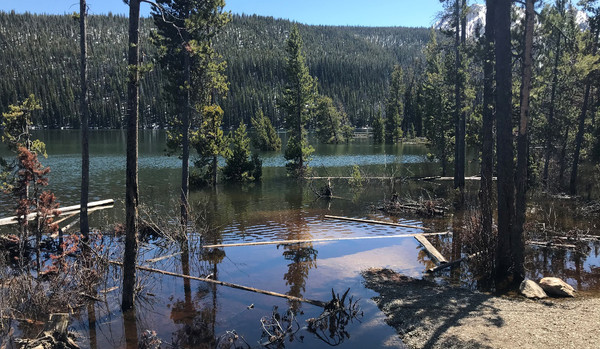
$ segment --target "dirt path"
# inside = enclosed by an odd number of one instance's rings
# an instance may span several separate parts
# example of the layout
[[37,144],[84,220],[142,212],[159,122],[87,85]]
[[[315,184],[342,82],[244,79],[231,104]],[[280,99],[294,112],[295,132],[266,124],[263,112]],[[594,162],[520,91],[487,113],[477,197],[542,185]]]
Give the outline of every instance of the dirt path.
[[366,286],[381,295],[374,299],[380,309],[386,314],[388,323],[396,329],[405,344],[410,348],[573,348],[581,349],[600,347],[600,299],[581,297],[573,299],[558,299],[535,301],[519,298],[499,297],[458,288],[439,286],[428,281],[412,279],[396,273],[388,269],[370,269],[363,273]]

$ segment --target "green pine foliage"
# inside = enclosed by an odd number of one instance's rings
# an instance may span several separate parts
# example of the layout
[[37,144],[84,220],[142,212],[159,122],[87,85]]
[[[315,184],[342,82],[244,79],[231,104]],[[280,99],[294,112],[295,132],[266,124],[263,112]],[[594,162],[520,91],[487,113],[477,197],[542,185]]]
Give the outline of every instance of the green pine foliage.
[[436,158],[440,161],[442,170],[442,175],[446,175],[452,157],[453,141],[453,123],[452,112],[453,108],[452,97],[452,84],[448,84],[446,79],[449,73],[447,65],[452,63],[452,56],[444,54],[437,42],[436,32],[431,30],[431,39],[426,49],[426,60],[425,77],[423,83],[423,89],[424,111],[423,109],[425,135],[429,142],[430,151],[429,158]]
[[382,116],[381,109],[378,109],[377,113],[373,118],[372,122],[373,142],[375,144],[381,144],[384,142],[385,126],[385,121]]
[[287,62],[287,77],[282,99],[280,103],[280,107],[285,113],[286,117],[285,122],[290,135],[284,156],[287,161],[286,166],[289,173],[294,176],[302,176],[306,170],[308,158],[314,150],[307,142],[306,131],[305,126],[311,117],[311,110],[314,103],[316,92],[316,82],[309,72],[304,54],[303,43],[297,25],[294,25],[286,42]]
[[[7,112],[9,104],[16,104],[32,93],[38,97],[44,112],[34,116],[34,125],[52,128],[69,127],[78,128],[80,119],[78,110],[79,80],[78,22],[69,15],[37,15],[0,12],[0,112]],[[397,62],[404,67],[411,65],[415,57],[420,57],[422,47],[428,40],[426,28],[386,28],[317,26],[297,25],[306,45],[306,52],[312,53],[305,60],[312,75],[319,79],[322,93],[343,104],[352,125],[364,127],[375,113],[377,106],[386,95],[386,86],[380,83],[390,75],[391,68]],[[276,128],[283,127],[283,111],[277,108],[276,94],[282,89],[286,75],[285,48],[281,45],[289,34],[290,22],[269,17],[234,15],[232,20],[214,40],[214,49],[228,62],[224,72],[230,83],[226,99],[217,101],[224,110],[224,125],[227,129],[243,120],[247,123],[261,108]],[[89,69],[90,128],[124,128],[126,108],[127,17],[110,15],[89,15],[88,22],[90,48]],[[146,128],[168,126],[171,118],[178,113],[176,102],[163,92],[180,85],[170,84],[171,75],[162,64],[154,64],[153,69],[144,73],[140,82],[140,126]],[[140,19],[141,57],[146,68],[151,63],[160,63],[163,48],[152,43],[150,32],[158,31],[152,18]]]
[[252,117],[251,122],[254,132],[251,138],[254,147],[263,151],[277,151],[281,149],[281,139],[278,135],[269,118],[264,115],[263,111],[259,109],[254,117]]
[[385,129],[385,137],[386,143],[396,143],[400,141],[403,135],[401,127],[402,120],[402,116],[404,112],[404,93],[405,87],[403,81],[403,71],[400,65],[396,65],[391,75],[391,80],[386,110]]
[[194,163],[196,168],[191,171],[190,178],[190,187],[196,187],[203,186],[210,183],[216,176],[218,169],[218,156],[227,157],[229,152],[228,145],[228,138],[224,133],[222,129],[223,111],[221,107],[217,105],[211,105],[203,108],[202,113],[204,119],[199,129],[191,132],[190,143],[196,151],[198,157]]
[[334,105],[332,99],[326,96],[321,96],[317,98],[315,113],[316,121],[316,136],[320,143],[333,143],[337,144],[344,141],[344,137],[342,133],[341,117],[340,113]]
[[226,164],[223,169],[223,176],[226,181],[235,182],[247,182],[259,180],[262,173],[262,164],[260,160],[257,156],[251,158],[250,143],[245,124],[241,123],[232,136],[230,136],[231,141],[230,150],[226,158]]

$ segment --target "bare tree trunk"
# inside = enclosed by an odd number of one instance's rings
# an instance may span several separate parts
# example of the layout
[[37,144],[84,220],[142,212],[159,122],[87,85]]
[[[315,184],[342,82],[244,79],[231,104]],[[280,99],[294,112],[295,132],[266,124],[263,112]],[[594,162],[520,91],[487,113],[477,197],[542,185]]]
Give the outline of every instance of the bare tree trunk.
[[571,195],[575,195],[577,191],[576,185],[577,183],[578,166],[583,138],[585,130],[585,120],[587,116],[588,105],[591,86],[590,82],[587,82],[585,88],[584,98],[581,112],[579,117],[578,126],[578,130],[575,141],[575,147],[572,166],[569,189]]
[[81,90],[80,103],[81,125],[82,149],[81,195],[80,200],[80,230],[83,235],[84,241],[88,241],[89,235],[88,209],[89,183],[89,113],[88,104],[87,81],[87,32],[86,28],[87,8],[86,0],[80,0],[80,45],[81,63],[80,70]]
[[125,201],[126,217],[126,229],[125,248],[123,260],[123,281],[122,310],[133,309],[136,278],[137,240],[138,202],[139,197],[138,180],[138,131],[139,99],[139,22],[140,0],[130,0],[129,25],[128,79],[127,138],[126,183],[126,197]]
[[465,116],[462,110],[463,108],[462,104],[464,84],[462,66],[462,44],[466,38],[465,28],[466,26],[466,19],[463,13],[464,9],[463,7],[465,0],[455,0],[455,14],[456,18],[455,33],[455,118],[455,162],[454,187],[463,189],[465,184],[464,179],[465,153],[465,139],[464,135],[465,125]]
[[495,0],[495,21],[496,88],[497,149],[497,172],[498,210],[498,241],[496,255],[495,276],[497,290],[502,292],[508,289],[510,281],[510,273],[512,266],[512,246],[511,242],[515,211],[514,206],[514,170],[511,113],[512,109],[511,42],[510,32],[511,20],[511,0]]
[[559,31],[557,31],[557,39],[556,46],[555,59],[553,69],[553,74],[551,90],[550,103],[548,115],[547,120],[547,126],[545,146],[545,154],[543,174],[543,182],[548,190],[549,163],[552,152],[552,135],[554,134],[551,129],[553,127],[555,107],[556,93],[558,82],[558,67],[560,60],[560,49],[561,35]]
[[528,124],[530,116],[530,93],[531,87],[533,58],[532,53],[533,44],[534,16],[535,16],[534,7],[535,0],[526,0],[525,33],[525,44],[523,54],[522,79],[520,91],[520,114],[519,131],[517,143],[516,195],[515,224],[513,228],[513,235],[511,248],[513,256],[513,275],[514,281],[520,282],[524,277],[524,251],[523,228],[526,218],[526,203],[527,183],[528,173],[527,169],[528,159]]
[[190,53],[187,51],[184,52],[185,78],[185,86],[186,90],[185,95],[185,110],[183,114],[183,118],[182,133],[183,137],[182,144],[182,161],[181,196],[181,218],[182,224],[187,225],[189,209],[189,204],[188,200],[189,194],[189,165],[190,143],[189,137],[191,113],[192,108],[191,103],[190,87],[191,85],[191,70]]
[[[578,125],[578,130],[575,141],[575,148],[569,187],[571,195],[576,194],[577,190],[576,186],[578,171],[578,167],[582,143],[585,131],[585,120],[587,115],[589,104],[591,85],[590,77],[587,77],[583,103]],[[593,36],[592,49],[592,55],[596,56],[597,49],[597,45],[600,34],[600,28],[594,28],[595,32]]]
[[493,189],[493,135],[494,113],[494,53],[493,49],[494,37],[494,2],[487,0],[486,9],[485,44],[485,53],[483,65],[484,76],[483,97],[482,152],[480,194],[480,201],[482,216],[482,234],[485,236],[491,236],[492,231],[493,213],[492,205]]

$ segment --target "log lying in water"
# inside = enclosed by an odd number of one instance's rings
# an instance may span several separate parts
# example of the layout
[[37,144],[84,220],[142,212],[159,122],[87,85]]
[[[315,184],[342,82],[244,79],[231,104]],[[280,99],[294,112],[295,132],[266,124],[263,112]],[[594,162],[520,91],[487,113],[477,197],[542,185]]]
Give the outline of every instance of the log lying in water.
[[437,232],[435,233],[431,233],[409,234],[377,236],[353,237],[327,238],[315,239],[293,240],[265,241],[242,243],[221,244],[205,245],[201,246],[204,248],[221,248],[228,247],[247,246],[270,245],[281,245],[301,243],[327,242],[332,241],[360,240],[373,239],[395,238],[399,238],[414,237],[418,235],[422,236],[426,236],[445,235],[450,234],[450,232]]
[[430,242],[427,238],[421,235],[415,235],[415,239],[421,244],[432,259],[437,265],[443,264],[448,262],[443,256]]
[[482,252],[478,252],[458,259],[454,261],[442,264],[435,267],[427,270],[427,273],[434,273],[438,271],[446,269],[459,264],[463,261],[466,261],[479,255]]
[[[265,290],[255,288],[231,283],[207,278],[196,277],[188,275],[175,273],[157,269],[137,265],[136,268],[140,270],[187,279],[201,281],[247,291],[278,297],[300,302],[306,303],[320,307],[325,307],[326,303],[321,301],[302,298]],[[122,267],[122,263],[115,261],[109,261],[109,263],[120,266]]]
[[363,223],[376,224],[392,226],[408,228],[426,230],[431,230],[431,229],[421,226],[410,225],[398,223],[389,222],[372,220],[352,218],[346,217],[327,215],[325,215],[324,218],[329,219],[331,219],[349,221]]
[[[92,208],[108,208],[115,204],[113,199],[107,199],[88,203],[88,210]],[[71,215],[80,209],[80,205],[73,205],[57,209],[56,211],[60,212],[60,216],[67,216]],[[17,224],[18,222],[18,216],[12,216],[6,218],[0,219],[0,226],[4,225]],[[27,220],[32,220],[36,218],[38,212],[33,212],[27,215]]]

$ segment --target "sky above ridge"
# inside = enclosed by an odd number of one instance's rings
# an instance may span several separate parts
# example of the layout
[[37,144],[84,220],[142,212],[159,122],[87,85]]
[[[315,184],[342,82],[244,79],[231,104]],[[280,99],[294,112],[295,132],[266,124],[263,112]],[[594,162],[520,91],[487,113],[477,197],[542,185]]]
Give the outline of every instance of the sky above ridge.
[[[442,9],[442,5],[439,0],[296,0],[226,0],[226,10],[230,11],[235,14],[253,14],[288,19],[305,24],[324,25],[394,26],[428,27],[435,23],[438,14]],[[9,12],[13,10],[18,13],[28,12],[42,14],[61,14],[79,12],[79,0],[0,0],[0,11]],[[87,0],[90,14],[105,14],[110,13],[128,15],[128,9],[122,0]],[[150,11],[150,5],[142,3],[141,14],[147,16]]]

